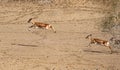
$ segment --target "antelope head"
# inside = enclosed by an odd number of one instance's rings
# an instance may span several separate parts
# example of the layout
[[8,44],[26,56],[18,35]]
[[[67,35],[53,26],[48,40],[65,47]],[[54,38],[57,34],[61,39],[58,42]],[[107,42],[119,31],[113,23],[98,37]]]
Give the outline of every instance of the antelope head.
[[88,35],[84,38],[89,39],[91,39],[89,38],[93,35],[91,34]]

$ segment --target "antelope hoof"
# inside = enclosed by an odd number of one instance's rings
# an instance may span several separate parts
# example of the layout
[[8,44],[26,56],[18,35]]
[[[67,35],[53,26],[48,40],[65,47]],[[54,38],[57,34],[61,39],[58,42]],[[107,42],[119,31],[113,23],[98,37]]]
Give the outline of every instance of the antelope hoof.
[[29,28],[28,31],[31,31]]
[[112,54],[112,51],[109,53]]
[[85,47],[92,47],[88,45],[88,46]]
[[56,31],[53,32],[56,33]]

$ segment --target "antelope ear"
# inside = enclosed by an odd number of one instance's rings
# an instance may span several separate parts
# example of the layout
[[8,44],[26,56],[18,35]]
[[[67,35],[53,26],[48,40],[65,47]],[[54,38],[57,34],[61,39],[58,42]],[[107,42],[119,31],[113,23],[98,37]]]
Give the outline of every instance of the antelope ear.
[[32,19],[31,17],[27,22],[29,23]]
[[92,34],[89,35],[92,36]]
[[88,35],[84,38],[87,39],[89,35]]

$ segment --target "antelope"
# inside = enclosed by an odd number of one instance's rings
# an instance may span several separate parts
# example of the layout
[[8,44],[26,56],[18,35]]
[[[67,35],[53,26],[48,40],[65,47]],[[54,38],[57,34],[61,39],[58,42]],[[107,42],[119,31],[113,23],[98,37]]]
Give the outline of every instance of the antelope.
[[111,55],[112,53],[112,49],[110,45],[109,41],[104,40],[96,38],[94,38],[93,39],[92,34],[87,35],[85,38],[88,39],[90,39],[90,42],[88,46],[92,47],[91,46],[91,44],[95,44],[102,45],[109,48],[110,50]]
[[33,18],[30,18],[28,21],[28,23],[32,23],[32,25],[28,28],[36,27],[34,28],[39,28],[52,29],[54,32],[55,34],[56,32],[53,26],[52,25],[40,22],[34,21]]

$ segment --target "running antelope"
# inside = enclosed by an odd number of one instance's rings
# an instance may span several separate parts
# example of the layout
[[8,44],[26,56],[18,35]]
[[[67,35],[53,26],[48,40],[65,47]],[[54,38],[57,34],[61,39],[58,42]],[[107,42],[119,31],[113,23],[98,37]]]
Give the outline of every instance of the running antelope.
[[97,44],[102,45],[109,48],[110,50],[111,55],[112,53],[112,49],[110,45],[109,41],[104,40],[96,38],[94,38],[93,39],[92,34],[90,34],[86,36],[86,39],[90,39],[90,42],[88,46],[92,47],[91,46],[91,44]]
[[32,23],[34,25],[32,25],[28,28],[36,27],[34,28],[39,28],[52,29],[54,32],[55,34],[56,32],[53,26],[52,25],[40,22],[34,21],[33,18],[30,18],[28,21],[28,23]]

